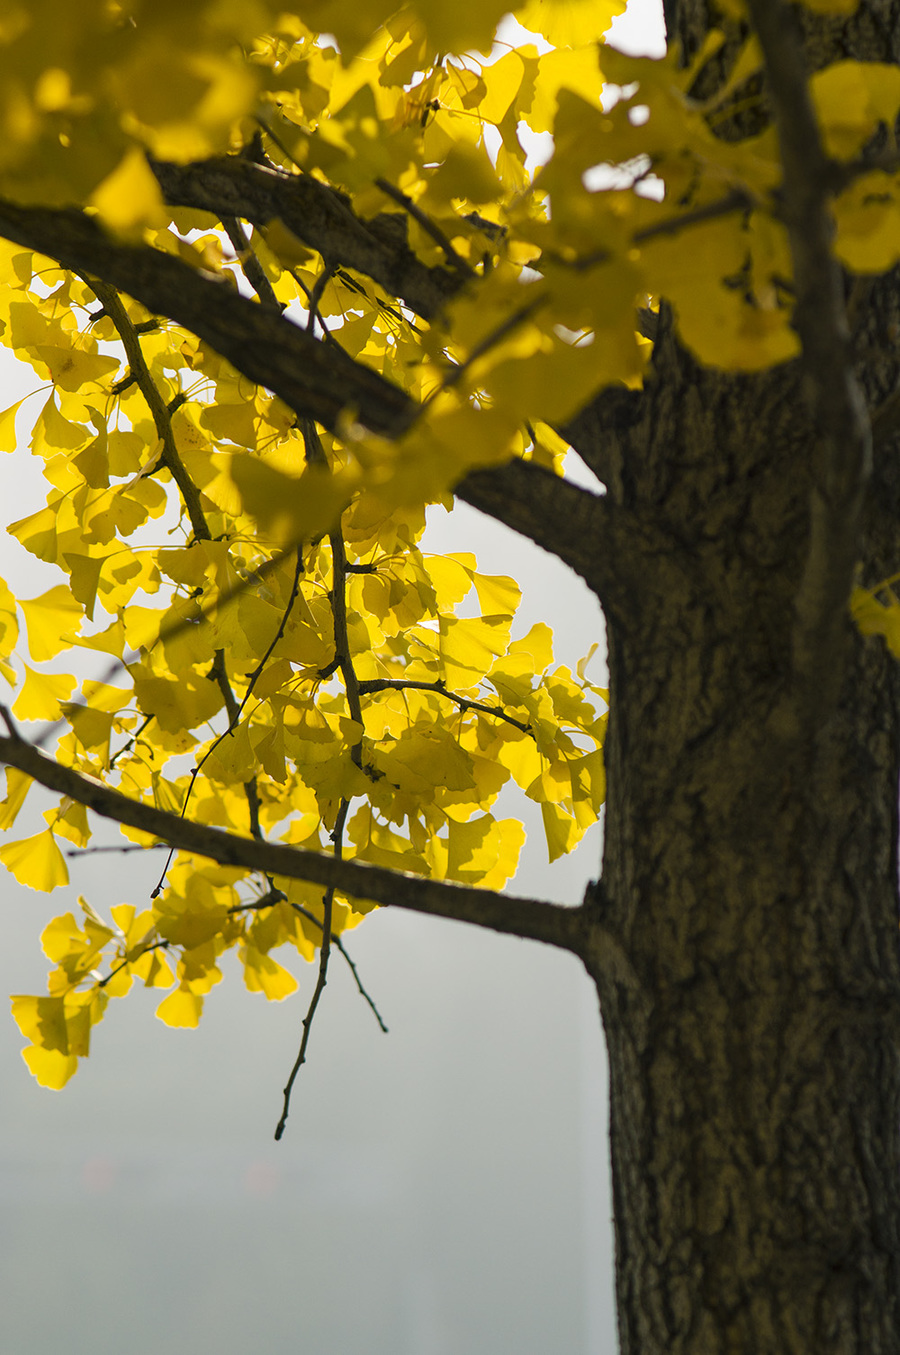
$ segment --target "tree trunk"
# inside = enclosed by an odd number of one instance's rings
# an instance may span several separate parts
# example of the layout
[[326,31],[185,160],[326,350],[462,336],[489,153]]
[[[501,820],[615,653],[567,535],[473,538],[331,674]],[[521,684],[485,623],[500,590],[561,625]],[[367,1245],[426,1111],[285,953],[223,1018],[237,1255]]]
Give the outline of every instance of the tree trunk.
[[840,708],[809,749],[771,727],[787,678],[793,593],[801,570],[808,506],[802,405],[792,368],[759,378],[725,377],[700,370],[670,337],[663,338],[646,422],[647,450],[625,496],[640,506],[645,538],[641,579],[628,603],[609,615],[611,716],[607,745],[609,787],[601,923],[620,945],[597,969],[610,1058],[612,1143],[620,1329],[626,1355],[696,1351],[737,1353],[900,1350],[900,1267],[898,1149],[900,1073],[895,1036],[900,974],[897,931],[897,682],[882,641],[851,638],[855,656]]
[[[810,739],[796,736],[777,719],[788,690],[793,604],[807,549],[811,460],[815,442],[796,363],[754,377],[705,371],[679,346],[665,311],[641,421],[623,433],[621,484],[609,486],[637,525],[630,586],[607,608],[611,699],[604,875],[595,904],[599,936],[593,962],[609,1049],[618,1314],[623,1355],[825,1355],[900,1352],[900,1069],[897,1046],[900,981],[897,874],[900,693],[895,663],[879,638],[861,639],[848,624],[849,663],[838,706]],[[857,294],[856,351],[865,392],[875,408],[899,376],[891,351],[900,290],[893,277]],[[899,569],[897,440],[880,449],[861,552],[862,582],[871,585]],[[857,31],[881,30],[889,50],[856,52],[846,32],[828,49],[897,61],[898,29],[887,3],[862,7]]]

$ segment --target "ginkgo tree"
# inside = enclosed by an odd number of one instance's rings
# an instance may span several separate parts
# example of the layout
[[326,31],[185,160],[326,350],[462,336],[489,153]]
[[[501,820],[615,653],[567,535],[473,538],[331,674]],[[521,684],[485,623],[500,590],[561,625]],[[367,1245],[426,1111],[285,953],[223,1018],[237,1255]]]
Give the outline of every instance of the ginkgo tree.
[[[0,858],[21,883],[46,891],[68,880],[64,851],[88,847],[95,813],[118,823],[133,849],[167,846],[152,898],[54,918],[41,939],[52,966],[47,994],[13,998],[30,1071],[59,1089],[88,1052],[92,1028],[136,982],[159,989],[162,1021],[196,1026],[226,950],[237,951],[248,989],[279,1000],[297,989],[292,950],[319,967],[277,1133],[282,1133],[334,949],[352,965],[345,935],[376,905],[408,908],[542,941],[580,956],[599,993],[609,1053],[619,1326],[625,1352],[900,1350],[897,869],[898,677],[898,337],[900,29],[888,0],[820,0],[790,12],[780,0],[672,1],[665,59],[628,58],[601,42],[617,6],[604,0],[526,0],[496,37],[508,4],[315,0],[293,12],[270,3],[29,0],[0,8],[0,339],[34,370],[34,393],[0,416],[4,449],[16,452],[26,425],[50,492],[9,530],[62,579],[38,597],[2,596],[6,795],[1,826],[10,831],[34,781],[60,795],[41,832],[5,842]],[[515,630],[516,582],[480,572],[476,557],[423,552],[424,508],[457,495],[558,556],[598,594],[608,623],[610,690],[554,662],[549,627]],[[540,806],[551,861],[572,848],[606,803],[603,874],[569,908],[504,893],[524,840],[520,822],[492,812],[507,781]],[[529,134],[552,133],[553,155],[537,173],[528,168]],[[598,494],[564,477],[570,450],[603,482]]]

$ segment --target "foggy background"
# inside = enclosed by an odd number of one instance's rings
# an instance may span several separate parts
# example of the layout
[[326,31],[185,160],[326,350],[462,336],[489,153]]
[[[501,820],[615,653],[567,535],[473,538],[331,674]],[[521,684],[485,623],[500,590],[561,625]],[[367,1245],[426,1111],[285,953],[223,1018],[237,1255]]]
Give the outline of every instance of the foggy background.
[[[196,1031],[169,1030],[152,1015],[162,995],[136,987],[127,999],[112,1001],[74,1080],[59,1094],[38,1087],[19,1056],[22,1040],[10,1016],[0,1019],[0,1348],[11,1355],[42,1355],[57,1347],[75,1355],[275,1354],[287,1349],[325,1355],[611,1355],[615,1348],[606,1126],[606,1068],[595,995],[578,961],[553,949],[459,924],[381,909],[345,940],[391,1032],[384,1036],[335,953],[283,1142],[272,1138],[316,970],[291,956],[301,991],[281,1004],[247,992],[230,956]],[[512,574],[524,590],[516,634],[543,620],[555,630],[555,660],[572,666],[603,633],[599,608],[579,580],[553,558],[462,505],[450,515],[433,509],[426,550],[474,550],[483,572]],[[119,901],[143,906],[161,867],[160,852],[70,860],[71,886],[48,895],[31,893],[3,874],[0,994],[44,992],[48,965],[37,940],[48,920],[87,899],[102,914]],[[537,807],[510,793],[497,812],[525,817],[530,835],[511,891],[576,904],[599,866],[600,828],[589,833],[575,854],[549,867]],[[46,498],[38,467],[24,451],[0,463],[6,521],[36,510]],[[33,597],[60,579],[0,533],[0,572],[15,592]],[[633,0],[612,41],[635,50],[659,51],[662,21],[655,0]],[[0,349],[0,409],[39,386],[33,372]],[[39,811],[54,801],[34,788],[12,834],[21,838],[43,826]],[[115,829],[102,829],[94,840],[119,841]],[[590,676],[603,680],[597,657]]]

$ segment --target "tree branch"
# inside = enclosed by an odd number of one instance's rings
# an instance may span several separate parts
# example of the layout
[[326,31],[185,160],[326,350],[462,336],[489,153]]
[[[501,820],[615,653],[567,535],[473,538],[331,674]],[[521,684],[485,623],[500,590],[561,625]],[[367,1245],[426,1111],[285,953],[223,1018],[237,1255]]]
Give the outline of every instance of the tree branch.
[[277,219],[306,244],[319,253],[328,268],[347,267],[366,276],[382,286],[390,297],[400,298],[422,319],[432,319],[442,311],[447,300],[458,292],[464,279],[460,271],[426,267],[408,246],[405,219],[398,213],[386,213],[366,222],[357,218],[346,195],[306,174],[289,174],[235,155],[184,165],[150,161],[168,205],[234,216],[262,227]]
[[168,468],[179,490],[195,537],[198,541],[211,539],[211,533],[205,517],[197,488],[187,473],[176,446],[171,420],[171,413],[148,368],[140,343],[140,337],[116,289],[103,282],[87,277],[83,279],[91,288],[116,330],[124,347],[129,366],[129,374],[144,396],[162,446],[161,462]]
[[602,601],[615,576],[616,545],[613,537],[618,525],[615,505],[606,497],[581,488],[539,465],[516,459],[505,466],[472,472],[455,488],[455,493],[466,502],[528,538],[557,556],[583,578]]
[[417,408],[407,395],[377,373],[348,357],[336,345],[327,346],[284,317],[238,294],[225,278],[196,270],[170,255],[154,249],[118,243],[107,237],[92,219],[73,209],[26,208],[0,199],[0,236],[55,259],[63,268],[99,277],[156,312],[179,322],[209,344],[252,381],[274,392],[299,415],[311,417],[334,433],[343,415],[350,413],[374,432],[395,437],[407,426]]
[[[195,540],[211,541],[211,534],[198,491],[187,472],[177,449],[172,428],[170,408],[166,404],[145,361],[138,334],[116,289],[97,280],[87,280],[104,310],[116,328],[128,358],[130,374],[140,389],[150,410],[158,436],[162,443],[161,463],[168,468],[180,492],[191,523]],[[217,682],[229,715],[229,732],[233,729],[244,705],[239,706],[228,678],[225,652],[217,649],[210,676]],[[252,832],[259,836],[259,801],[256,781],[253,777],[245,786]],[[202,762],[195,767],[182,813],[185,809]],[[169,864],[168,860],[162,874],[164,880]]]
[[104,817],[158,837],[177,848],[221,863],[274,876],[310,881],[352,897],[426,914],[470,923],[500,932],[547,943],[583,956],[587,929],[583,910],[420,877],[354,861],[340,861],[329,855],[237,835],[188,820],[132,799],[94,779],[67,768],[14,734],[0,737],[0,761],[18,768],[42,785],[84,805]]
[[[589,403],[564,425],[558,426],[556,431],[579,455],[585,463],[612,492],[617,494],[623,457],[621,439],[623,433],[640,419],[646,404],[644,391],[629,389],[623,386],[610,386],[600,391]],[[655,313],[647,312],[656,320]]]

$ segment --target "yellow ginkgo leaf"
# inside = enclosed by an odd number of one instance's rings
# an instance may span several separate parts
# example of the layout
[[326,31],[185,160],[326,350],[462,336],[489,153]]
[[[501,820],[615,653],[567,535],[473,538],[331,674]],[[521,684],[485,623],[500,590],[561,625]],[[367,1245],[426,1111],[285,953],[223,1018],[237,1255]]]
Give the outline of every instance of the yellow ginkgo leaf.
[[833,207],[836,227],[835,254],[849,268],[860,273],[880,273],[892,267],[900,256],[900,176],[877,170],[859,177],[848,190],[836,198]]
[[502,614],[511,614],[515,612],[521,599],[521,590],[515,580],[505,576],[490,576],[474,572],[473,579],[483,614],[492,616]]
[[441,617],[440,622],[441,645],[440,650],[449,685],[453,687],[469,685],[474,673],[490,668],[494,659],[505,651],[509,636],[510,618],[501,616],[472,618]]
[[25,665],[25,681],[13,707],[14,712],[20,719],[28,721],[51,721],[59,718],[60,705],[69,698],[77,680],[69,674],[44,674]]
[[497,24],[509,6],[508,0],[457,0],[453,3],[434,4],[434,0],[417,0],[414,8],[427,30],[429,41],[440,51],[464,51],[471,48],[489,52]]
[[5,768],[7,792],[6,796],[0,807],[0,831],[6,831],[14,822],[22,806],[33,781],[27,774],[14,767]]
[[131,967],[134,976],[142,980],[145,987],[170,988],[174,982],[174,976],[168,963],[158,950],[151,951],[147,950],[134,961]]
[[20,601],[27,625],[31,659],[41,662],[52,658],[64,648],[76,633],[83,614],[81,606],[68,588],[60,585],[33,599]]
[[65,1000],[62,996],[51,997],[47,996],[16,995],[11,998],[12,1015],[24,1037],[35,1044],[50,1049],[68,1053],[68,1036],[66,1023]]
[[22,1051],[22,1058],[40,1086],[53,1090],[61,1090],[77,1071],[78,1059],[73,1055],[37,1046],[30,1046]]
[[18,637],[18,624],[15,598],[4,581],[0,578],[0,657],[6,657],[10,655],[16,644]]
[[291,973],[268,955],[251,946],[247,946],[242,953],[244,968],[244,978],[247,989],[252,992],[262,992],[270,1000],[281,1000],[295,992],[298,986],[297,981]]
[[274,256],[286,267],[297,267],[306,264],[312,256],[310,251],[299,239],[280,219],[276,218],[266,228],[264,233],[265,243]]
[[59,886],[68,884],[69,876],[65,860],[52,832],[48,829],[29,838],[5,844],[0,849],[0,860],[21,885],[48,893]]
[[546,669],[553,662],[552,629],[544,623],[535,623],[524,637],[511,643],[507,652],[511,655],[528,655],[532,662],[532,672],[539,673]]
[[0,413],[0,451],[11,452],[15,451],[17,446],[16,431],[16,415],[27,396],[17,402]]
[[900,601],[887,589],[888,601],[884,604],[875,596],[875,592],[881,590],[870,591],[857,586],[852,590],[850,606],[851,615],[861,634],[865,636],[882,635],[893,656],[900,658]]
[[556,804],[545,801],[540,804],[550,862],[551,863],[571,850],[581,836],[576,821]]
[[94,191],[89,200],[107,229],[118,235],[141,237],[144,227],[161,227],[167,219],[160,187],[150,168],[144,151],[135,145],[127,151],[118,165]]
[[[827,153],[837,158],[849,159],[861,150],[879,124],[893,125],[900,107],[900,70],[893,64],[844,60],[835,62],[816,72],[810,77],[810,90],[821,122],[823,139]],[[834,11],[850,12],[856,5],[856,0],[823,0],[821,6],[805,0],[808,6],[825,12]]]
[[524,28],[540,34],[555,48],[585,46],[600,41],[615,17],[625,11],[625,0],[527,0],[516,12],[515,17]]
[[91,556],[66,552],[63,557],[70,570],[72,596],[81,603],[88,619],[92,620],[100,576],[106,562],[103,556]]
[[181,986],[162,1001],[156,1011],[156,1016],[166,1025],[176,1028],[197,1028],[203,1009],[204,998],[185,986]]
[[34,352],[46,366],[54,382],[65,391],[76,393],[84,386],[90,386],[117,369],[119,365],[118,358],[95,352],[89,344],[67,344],[59,343],[35,346]]

